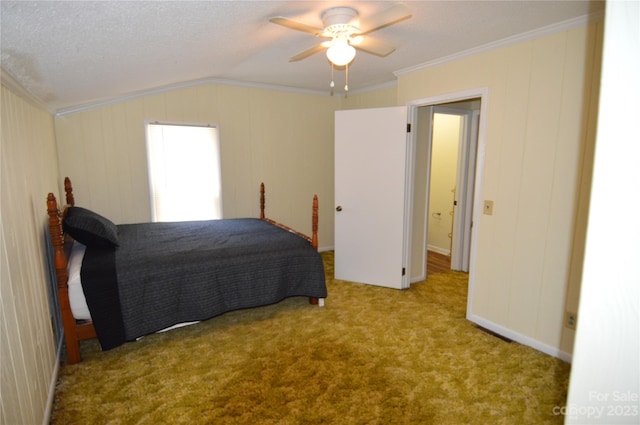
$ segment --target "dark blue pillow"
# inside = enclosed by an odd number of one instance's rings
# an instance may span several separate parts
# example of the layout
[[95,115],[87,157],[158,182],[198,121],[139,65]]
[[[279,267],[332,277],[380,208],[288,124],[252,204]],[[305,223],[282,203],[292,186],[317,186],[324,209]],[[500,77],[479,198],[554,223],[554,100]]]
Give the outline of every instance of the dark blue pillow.
[[116,225],[108,219],[92,211],[79,207],[69,207],[66,213],[63,224],[63,231],[80,243],[89,247],[109,248],[119,246],[118,234]]

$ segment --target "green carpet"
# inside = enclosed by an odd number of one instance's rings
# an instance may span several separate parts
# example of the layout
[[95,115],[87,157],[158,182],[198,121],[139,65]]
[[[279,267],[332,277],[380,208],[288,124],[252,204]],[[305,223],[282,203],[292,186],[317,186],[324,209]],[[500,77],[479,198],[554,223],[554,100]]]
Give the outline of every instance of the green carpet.
[[306,298],[290,298],[276,305],[229,313],[197,325],[150,336],[103,353],[95,340],[82,342],[83,363],[61,367],[52,416],[52,424],[341,424],[525,424],[562,423],[564,418],[552,414],[553,407],[565,405],[570,365],[517,343],[508,343],[483,332],[465,319],[467,274],[456,272],[436,274],[404,291],[333,280],[333,252],[323,253],[329,293],[324,309],[309,305]]

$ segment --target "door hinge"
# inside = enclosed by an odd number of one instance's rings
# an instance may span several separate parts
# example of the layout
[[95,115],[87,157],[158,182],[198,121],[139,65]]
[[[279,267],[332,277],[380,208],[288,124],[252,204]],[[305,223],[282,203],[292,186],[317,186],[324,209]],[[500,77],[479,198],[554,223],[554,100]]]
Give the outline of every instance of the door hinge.
[[406,272],[406,268],[403,267],[402,270],[402,276],[405,276]]
[[411,123],[407,123],[407,133],[410,133],[411,131]]

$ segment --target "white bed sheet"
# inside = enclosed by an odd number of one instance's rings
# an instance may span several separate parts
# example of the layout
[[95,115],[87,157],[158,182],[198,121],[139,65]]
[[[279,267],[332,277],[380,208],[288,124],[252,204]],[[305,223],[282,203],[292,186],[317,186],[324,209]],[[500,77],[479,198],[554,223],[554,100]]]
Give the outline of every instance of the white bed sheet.
[[87,305],[81,282],[81,271],[82,263],[86,248],[86,246],[75,241],[74,242],[71,251],[68,263],[68,275],[69,273],[68,287],[69,299],[72,313],[76,320],[91,320],[91,316]]

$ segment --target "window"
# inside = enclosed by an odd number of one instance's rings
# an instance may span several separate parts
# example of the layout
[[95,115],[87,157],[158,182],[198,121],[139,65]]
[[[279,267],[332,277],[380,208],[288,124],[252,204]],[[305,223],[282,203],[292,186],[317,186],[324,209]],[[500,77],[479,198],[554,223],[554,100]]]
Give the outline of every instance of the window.
[[218,219],[222,218],[219,146],[218,133],[216,126],[196,125],[184,125],[152,123],[147,125],[147,149],[151,198],[151,215],[154,222],[202,220]]

